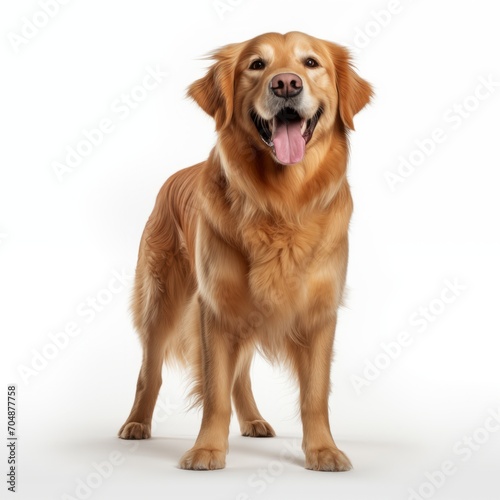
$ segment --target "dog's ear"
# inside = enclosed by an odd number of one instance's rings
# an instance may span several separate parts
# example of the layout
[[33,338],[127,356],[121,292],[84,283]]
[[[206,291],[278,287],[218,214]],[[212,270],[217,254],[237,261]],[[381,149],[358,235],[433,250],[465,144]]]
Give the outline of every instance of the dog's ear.
[[354,70],[352,66],[350,54],[346,48],[333,43],[329,43],[330,52],[332,57],[335,69],[335,79],[337,87],[339,103],[338,104],[340,117],[345,126],[354,131],[353,118],[363,107],[369,103],[373,94],[373,90],[370,84],[359,76]]
[[240,50],[240,44],[232,44],[224,47],[209,55],[207,59],[215,60],[215,62],[209,69],[206,75],[189,86],[187,94],[192,99],[208,114],[213,117],[216,123],[216,129],[220,130],[226,127],[231,121],[233,113],[234,85],[236,67]]

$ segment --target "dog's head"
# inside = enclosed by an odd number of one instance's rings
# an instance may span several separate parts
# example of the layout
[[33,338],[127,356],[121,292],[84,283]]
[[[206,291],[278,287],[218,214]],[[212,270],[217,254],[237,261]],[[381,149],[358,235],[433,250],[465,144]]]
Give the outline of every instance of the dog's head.
[[244,133],[239,136],[248,138],[253,147],[266,151],[279,164],[286,165],[302,162],[309,149],[332,136],[335,124],[339,125],[341,130],[354,129],[353,118],[370,100],[372,93],[371,86],[356,74],[351,65],[348,51],[341,46],[297,32],[292,32],[284,35],[276,33],[264,34],[246,42],[226,46],[211,55],[215,62],[205,76],[191,85],[187,93],[210,115],[215,119],[217,130],[236,129]]

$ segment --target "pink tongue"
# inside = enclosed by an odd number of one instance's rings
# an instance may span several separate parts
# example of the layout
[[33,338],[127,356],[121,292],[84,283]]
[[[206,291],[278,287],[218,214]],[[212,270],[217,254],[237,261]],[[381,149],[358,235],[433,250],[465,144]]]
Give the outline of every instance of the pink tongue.
[[293,164],[302,161],[305,151],[305,142],[301,132],[301,125],[300,121],[286,122],[279,121],[274,132],[273,141],[276,155],[279,161],[284,164]]

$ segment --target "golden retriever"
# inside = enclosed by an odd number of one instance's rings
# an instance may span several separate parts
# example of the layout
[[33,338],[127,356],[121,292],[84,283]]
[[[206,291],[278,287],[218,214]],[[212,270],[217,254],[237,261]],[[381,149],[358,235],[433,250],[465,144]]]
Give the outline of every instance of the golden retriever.
[[140,243],[133,301],[134,323],[143,346],[143,360],[131,413],[119,432],[121,439],[149,439],[153,411],[162,381],[162,367],[164,360],[179,360],[192,369],[193,393],[203,408],[201,428],[195,444],[180,460],[180,468],[199,470],[219,469],[225,467],[232,402],[236,411],[242,435],[256,437],[275,436],[273,428],[261,415],[253,398],[249,369],[256,348],[269,360],[287,365],[298,378],[306,469],[341,472],[352,468],[349,459],[337,448],[330,431],[328,408],[331,363],[338,308],[342,300],[348,256],[348,227],[353,205],[345,172],[348,159],[348,131],[354,129],[352,117],[370,101],[373,88],[353,70],[346,48],[295,31],[286,34],[268,33],[245,42],[226,46],[210,55],[215,62],[204,77],[189,86],[188,95],[215,120],[218,139],[207,160],[173,174],[162,187]]

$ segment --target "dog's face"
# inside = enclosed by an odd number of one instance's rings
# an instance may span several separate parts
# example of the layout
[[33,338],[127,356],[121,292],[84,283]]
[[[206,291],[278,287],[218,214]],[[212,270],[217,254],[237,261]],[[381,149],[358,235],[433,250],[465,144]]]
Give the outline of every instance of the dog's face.
[[333,134],[335,123],[339,121],[342,127],[353,129],[353,116],[369,102],[372,92],[370,85],[356,74],[351,67],[347,50],[340,46],[297,32],[292,32],[284,35],[273,33],[264,34],[247,42],[226,46],[212,55],[217,62],[210,68],[206,76],[193,84],[188,93],[209,114],[214,117],[219,132],[229,129],[242,131],[241,137],[246,137],[254,147],[267,152],[277,163],[285,165],[302,162],[308,151]]

